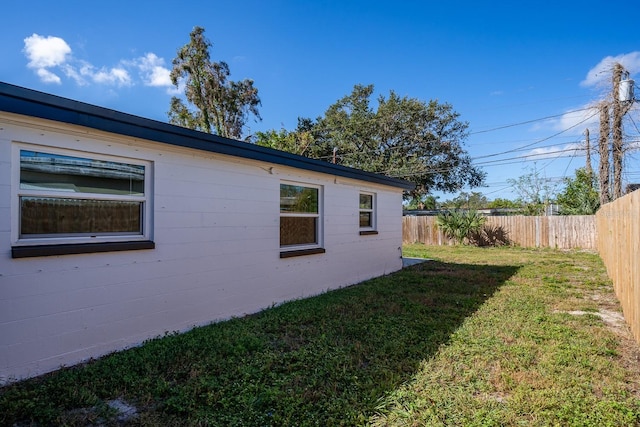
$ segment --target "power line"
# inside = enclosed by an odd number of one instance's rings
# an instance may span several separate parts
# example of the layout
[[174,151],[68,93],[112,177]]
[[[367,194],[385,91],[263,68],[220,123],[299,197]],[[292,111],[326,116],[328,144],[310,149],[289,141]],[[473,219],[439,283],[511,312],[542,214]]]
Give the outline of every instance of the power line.
[[484,133],[495,131],[527,124],[550,119],[565,116],[566,114],[577,113],[575,112],[585,111],[593,109],[592,107],[589,107],[580,109],[568,111],[560,114],[543,117],[541,118],[533,119],[521,122],[504,125],[493,128],[468,133],[470,135]]
[[513,188],[513,185],[509,184],[508,186],[502,187],[496,190],[495,190],[488,192],[483,192],[482,194],[485,196],[501,192],[508,189]]
[[597,112],[579,122],[565,129],[564,129],[557,133],[521,147],[516,149],[508,150],[498,153],[491,154],[483,156],[476,157],[476,159],[492,157],[510,153],[517,151],[521,151],[522,149],[530,147],[555,137],[572,129],[587,121],[599,113]]
[[[578,154],[578,152],[587,150],[583,147],[572,147],[541,153],[535,153],[519,156],[510,157],[501,159],[484,161],[472,164],[473,166],[488,167],[501,166],[513,164],[519,164],[525,161],[535,161],[542,160],[548,157],[553,161],[559,158],[566,157],[571,157],[572,161]],[[409,177],[430,174],[445,173],[454,169],[448,168],[429,169],[401,168],[395,168],[373,171],[371,172],[385,174],[396,177]],[[573,153],[569,156],[562,156],[563,153]],[[552,147],[554,145],[550,145],[538,148]],[[540,169],[546,169],[547,165]]]
[[[386,175],[390,177],[396,177],[409,178],[424,175],[430,175],[449,172],[454,168],[427,169],[429,170],[421,169],[418,170],[414,169],[397,169],[390,169],[378,171],[372,171],[372,172]],[[486,164],[481,164],[478,166],[489,167],[502,166],[514,164],[522,164],[523,161],[536,161],[540,159],[534,159],[526,160],[530,157],[538,157],[541,155],[532,155],[528,156],[518,157],[487,162]],[[561,150],[553,153],[558,153],[574,151],[576,150]]]
[[[563,115],[584,111],[593,110],[592,106],[591,107],[572,110],[559,114],[529,120],[521,122],[504,125],[489,129],[471,132],[467,135],[472,135],[494,131],[550,119],[565,116]],[[597,111],[578,123],[555,134],[543,139],[534,141],[530,144],[524,146],[517,149],[505,151],[504,153],[519,151],[525,148],[555,137],[587,121],[596,115]],[[370,150],[360,150],[356,152],[349,152],[340,154],[341,158],[349,155],[369,153],[375,153],[379,149],[372,149]],[[420,141],[425,143],[432,142],[442,142],[440,138],[435,137]],[[327,131],[342,131],[347,130],[343,127],[328,127]],[[386,147],[385,150],[391,150],[403,148],[398,146]],[[317,159],[329,159],[333,157],[332,155],[330,156],[321,156]],[[500,143],[512,143],[515,141],[504,141]],[[502,154],[501,152],[487,156],[494,156]],[[362,123],[365,121],[354,122],[357,123],[355,124]],[[372,120],[367,120],[368,122]]]
[[[522,151],[533,146],[558,136],[582,124],[595,116],[598,112],[596,112],[577,123],[554,134],[517,148],[503,151],[501,152],[475,157],[472,160],[494,157],[506,154]],[[339,157],[344,158],[354,155],[368,153],[374,153],[379,150],[367,150],[363,151],[344,153],[340,154]],[[563,115],[557,115],[553,116],[549,116],[545,118],[528,121],[528,123],[554,117],[558,117]],[[586,109],[575,110],[572,112],[590,110],[591,108],[584,108]],[[435,139],[430,139],[424,142],[439,141],[436,137]],[[398,149],[403,147],[390,147],[386,150]],[[332,156],[322,156],[318,159],[327,159]],[[508,126],[515,126],[516,124]],[[535,155],[539,157],[541,155]]]
[[[498,165],[517,163],[519,162],[505,163],[500,163],[503,162],[513,160],[517,160],[521,161],[525,159],[532,158],[537,158],[534,160],[542,160],[548,157],[552,157],[555,159],[561,157],[575,157],[577,151],[585,151],[585,148],[575,147],[577,148],[572,148],[553,151],[542,153],[538,153],[525,155],[502,159],[494,160],[487,161],[475,164],[475,166],[488,166],[494,163]],[[574,153],[570,156],[550,156],[556,154],[560,154],[563,153]]]
[[628,115],[630,116],[627,116],[628,118],[632,123],[638,133],[640,133],[640,129],[638,129],[638,127],[634,120],[633,120],[632,116]]

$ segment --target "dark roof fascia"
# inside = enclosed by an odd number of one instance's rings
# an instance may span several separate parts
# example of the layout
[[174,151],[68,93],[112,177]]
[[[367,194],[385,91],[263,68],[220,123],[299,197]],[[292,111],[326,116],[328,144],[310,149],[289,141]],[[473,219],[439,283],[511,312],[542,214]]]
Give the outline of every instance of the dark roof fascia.
[[410,190],[414,188],[414,184],[407,181],[309,158],[273,149],[197,131],[77,101],[5,83],[0,81],[0,111],[51,120],[131,137],[149,140],[167,144],[276,164],[322,173]]

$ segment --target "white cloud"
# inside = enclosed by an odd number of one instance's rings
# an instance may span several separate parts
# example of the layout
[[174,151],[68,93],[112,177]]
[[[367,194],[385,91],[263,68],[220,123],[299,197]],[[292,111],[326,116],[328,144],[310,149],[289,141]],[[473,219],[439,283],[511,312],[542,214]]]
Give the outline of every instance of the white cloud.
[[168,69],[161,67],[155,67],[150,74],[149,77],[148,85],[153,86],[171,86],[170,73]]
[[128,71],[122,68],[115,68],[107,69],[103,68],[95,72],[93,67],[86,67],[84,70],[84,74],[90,77],[94,82],[104,84],[122,86],[132,86],[132,81]]
[[71,53],[71,49],[67,43],[61,38],[52,36],[44,37],[34,33],[33,35],[24,39],[25,46],[24,51],[29,60],[28,67],[37,69],[57,66],[65,63],[68,57]]
[[581,86],[588,87],[600,87],[606,85],[610,85],[611,81],[611,72],[614,63],[620,63],[632,76],[640,71],[640,50],[615,56],[608,56],[604,58],[588,72],[585,78],[580,84]]
[[83,78],[81,72],[75,67],[68,64],[64,64],[61,68],[66,76],[74,80],[79,86],[83,86],[89,83]]
[[[56,72],[58,71],[69,79],[73,80],[77,85],[84,86],[92,83],[116,87],[131,86],[141,83],[147,86],[167,88],[167,93],[176,93],[170,79],[170,70],[164,67],[164,60],[153,53],[148,53],[142,57],[131,60],[121,60],[117,66],[111,67],[97,67],[86,61],[75,58],[72,54],[72,50],[68,43],[60,37],[50,36],[42,36],[35,34],[24,39],[24,53],[29,61],[27,66],[35,71],[42,82],[61,84],[62,80]],[[137,81],[132,77],[132,72],[137,70],[141,79]]]
[[61,80],[59,76],[49,70],[49,68],[64,65],[71,53],[71,49],[67,43],[61,38],[52,36],[44,37],[34,33],[34,34],[24,39],[24,52],[29,61],[27,65],[30,68],[35,69],[37,74],[43,82],[60,84]]
[[46,69],[47,68],[40,68],[36,70],[37,74],[44,83],[50,83],[61,84],[61,80],[60,77]]
[[561,131],[567,131],[571,134],[580,133],[584,132],[585,128],[599,124],[599,113],[596,106],[589,105],[585,105],[564,113],[554,124],[554,129]]
[[544,132],[554,131],[565,136],[578,135],[584,133],[585,129],[589,128],[593,129],[599,127],[599,111],[597,105],[589,104],[576,107],[556,117],[545,120],[532,126],[530,131],[546,131]]
[[164,60],[153,53],[147,53],[145,56],[138,58],[136,62],[142,76],[145,85],[157,87],[168,87],[173,86],[170,77],[170,70],[164,67]]

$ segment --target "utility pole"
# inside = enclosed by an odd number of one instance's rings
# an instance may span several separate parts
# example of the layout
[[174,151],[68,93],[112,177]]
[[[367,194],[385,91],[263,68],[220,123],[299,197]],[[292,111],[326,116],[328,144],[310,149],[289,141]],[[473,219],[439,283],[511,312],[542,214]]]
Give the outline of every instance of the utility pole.
[[[599,144],[600,164],[599,168],[600,190],[600,201],[602,205],[622,196],[622,180],[623,158],[624,149],[623,144],[622,119],[632,106],[634,102],[633,93],[633,87],[634,81],[629,79],[629,74],[620,63],[614,63],[612,73],[612,119],[611,130],[609,126],[609,105],[608,101],[602,101],[599,106],[600,110],[600,131]],[[611,151],[613,167],[613,186],[610,188],[610,174],[608,140],[610,131],[612,135]],[[626,80],[621,80],[624,74]]]
[[592,176],[593,172],[591,161],[590,140],[590,135],[589,130],[590,129],[586,128],[585,133],[586,156],[586,171],[589,176]]
[[599,169],[600,203],[602,206],[610,201],[610,192],[609,179],[610,175],[608,142],[609,138],[609,110],[607,101],[602,101],[599,106],[600,112],[599,148],[599,154],[600,158]]
[[624,69],[621,64],[615,62],[614,66],[612,79],[613,87],[613,106],[612,129],[612,151],[613,173],[613,200],[622,196],[622,176],[623,158],[622,123],[623,112],[621,102],[619,98],[619,93],[620,83]]

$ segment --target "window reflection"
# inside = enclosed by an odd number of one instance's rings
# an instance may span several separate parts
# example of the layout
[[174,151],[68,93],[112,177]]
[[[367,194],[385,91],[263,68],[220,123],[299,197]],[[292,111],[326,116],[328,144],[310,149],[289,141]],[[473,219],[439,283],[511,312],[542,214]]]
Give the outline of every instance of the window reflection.
[[29,190],[122,195],[144,195],[144,166],[108,161],[38,152],[26,150],[20,150],[20,189]]

